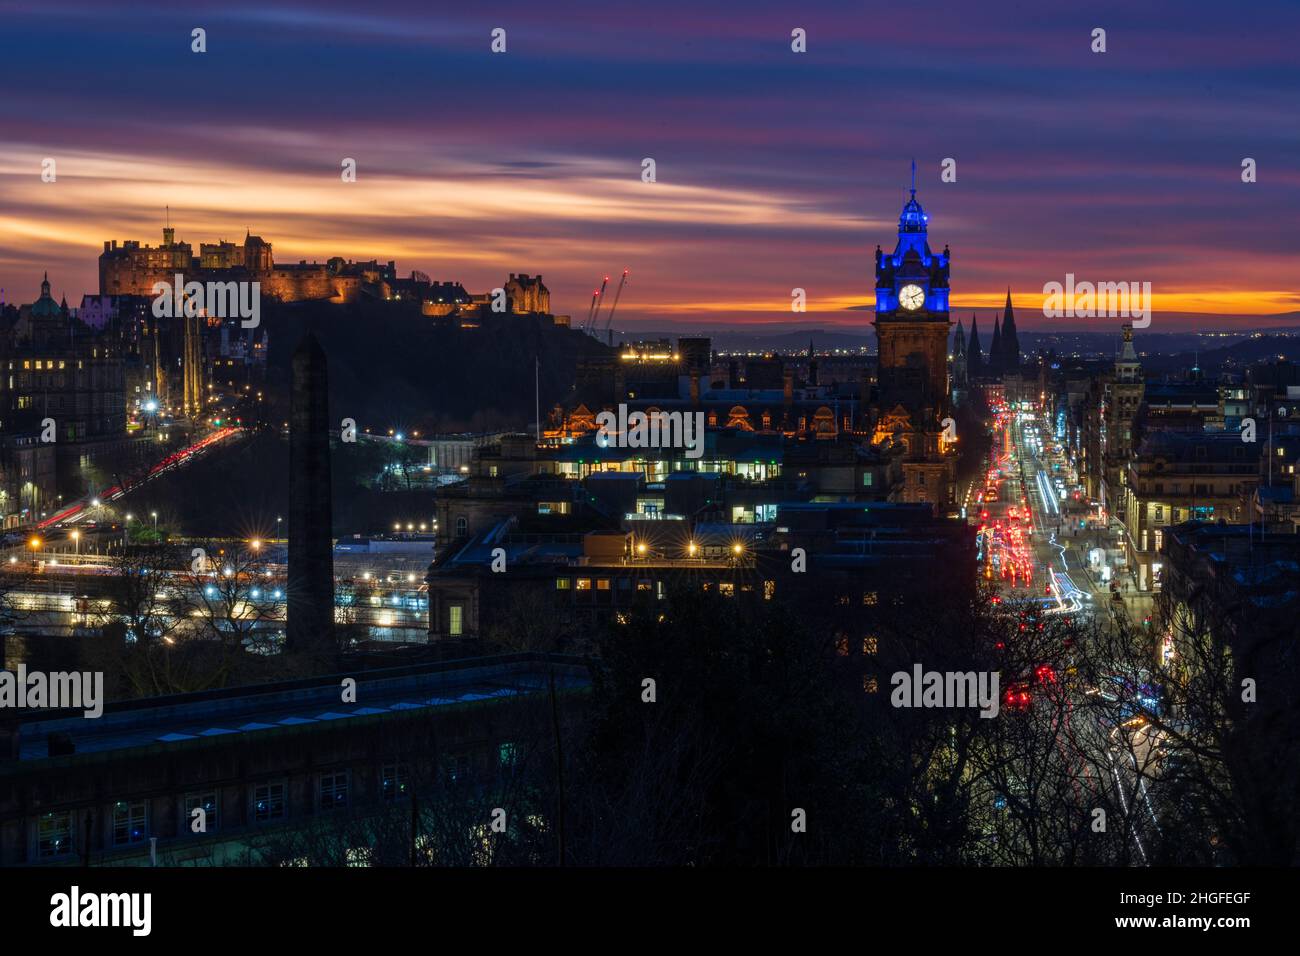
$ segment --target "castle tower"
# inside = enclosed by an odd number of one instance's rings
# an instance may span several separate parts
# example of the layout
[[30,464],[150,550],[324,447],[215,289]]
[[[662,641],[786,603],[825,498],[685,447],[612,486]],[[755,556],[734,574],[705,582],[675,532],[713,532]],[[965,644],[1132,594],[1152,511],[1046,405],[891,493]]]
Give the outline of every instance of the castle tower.
[[293,355],[290,434],[290,485],[286,651],[324,656],[334,651],[334,593],[332,519],[327,360],[313,333],[309,330]]
[[893,254],[885,255],[876,247],[875,328],[878,341],[878,400],[880,416],[902,424],[900,437],[907,447],[903,462],[904,485],[898,496],[906,502],[929,502],[944,510],[952,504],[955,492],[954,460],[942,447],[943,421],[951,407],[947,354],[951,323],[949,319],[949,249],[936,255],[927,244],[928,217],[915,197],[915,163],[910,197],[900,215],[897,244]]

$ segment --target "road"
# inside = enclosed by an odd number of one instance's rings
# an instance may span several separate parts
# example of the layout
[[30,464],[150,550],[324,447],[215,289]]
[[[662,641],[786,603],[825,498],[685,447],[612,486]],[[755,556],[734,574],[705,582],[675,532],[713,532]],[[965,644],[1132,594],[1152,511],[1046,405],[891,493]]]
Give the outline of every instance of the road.
[[[984,487],[972,489],[968,510],[980,528],[980,552],[986,579],[1001,583],[1001,596],[1008,600],[1029,600],[1039,603],[1047,614],[1071,615],[1082,621],[1099,617],[1105,625],[1128,616],[1125,603],[1113,600],[1109,587],[1086,571],[1087,550],[1095,544],[1093,531],[1073,533],[1083,509],[1070,507],[1074,491],[1056,478],[1069,471],[1046,422],[1039,415],[1004,408],[995,409],[994,440]],[[1138,860],[1144,863],[1159,823],[1149,790],[1158,778],[1159,734],[1139,715],[1116,721],[1112,715],[1125,712],[1111,690],[1092,688],[1083,699],[1067,701],[1065,738],[1078,746],[1078,766],[1091,792],[1109,792],[1118,804]]]

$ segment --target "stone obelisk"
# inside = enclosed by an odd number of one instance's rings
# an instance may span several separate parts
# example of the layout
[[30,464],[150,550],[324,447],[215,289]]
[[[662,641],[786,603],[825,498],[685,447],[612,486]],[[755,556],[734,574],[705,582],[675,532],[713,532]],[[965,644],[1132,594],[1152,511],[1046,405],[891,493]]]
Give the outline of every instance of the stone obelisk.
[[313,333],[309,329],[293,355],[290,430],[290,484],[286,650],[293,653],[328,654],[334,652],[334,587],[327,364],[325,355]]

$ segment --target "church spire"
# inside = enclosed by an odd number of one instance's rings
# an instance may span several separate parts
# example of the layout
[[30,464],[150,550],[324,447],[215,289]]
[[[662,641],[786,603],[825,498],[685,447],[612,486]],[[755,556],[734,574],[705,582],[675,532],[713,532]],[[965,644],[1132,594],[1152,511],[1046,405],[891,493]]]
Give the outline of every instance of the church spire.
[[1001,372],[1003,367],[1003,345],[999,317],[995,312],[995,321],[989,351],[988,368],[991,373],[997,374]]
[[983,358],[979,338],[976,315],[972,312],[972,324],[970,333],[967,343],[967,357],[968,377],[973,378],[979,377],[983,370]]
[[1002,350],[1003,368],[1008,371],[1016,371],[1020,368],[1021,354],[1013,311],[1010,290],[1008,286],[1002,326]]

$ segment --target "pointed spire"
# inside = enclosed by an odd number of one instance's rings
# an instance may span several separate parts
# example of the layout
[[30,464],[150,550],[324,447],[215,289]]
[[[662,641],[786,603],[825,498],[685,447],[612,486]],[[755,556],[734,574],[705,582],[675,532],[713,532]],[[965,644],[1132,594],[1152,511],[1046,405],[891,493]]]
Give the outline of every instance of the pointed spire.
[[1010,287],[1008,287],[1002,327],[1002,362],[1003,368],[1009,371],[1015,371],[1019,369],[1021,360],[1021,353],[1011,299]]
[[1003,348],[999,317],[995,312],[995,320],[987,363],[989,371],[996,374],[1001,372],[1003,365]]
[[983,358],[979,338],[976,315],[972,312],[972,322],[970,334],[967,343],[967,358],[968,376],[975,379],[983,372]]

